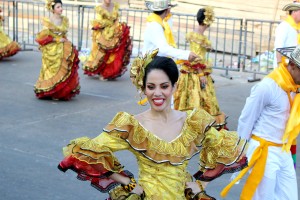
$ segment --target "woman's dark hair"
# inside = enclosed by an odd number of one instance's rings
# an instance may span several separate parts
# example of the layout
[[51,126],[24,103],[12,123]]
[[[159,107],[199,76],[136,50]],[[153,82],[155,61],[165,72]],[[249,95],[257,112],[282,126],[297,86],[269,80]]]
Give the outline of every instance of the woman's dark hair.
[[62,1],[60,0],[54,0],[53,3],[54,1],[54,5],[52,5],[52,9],[54,10],[54,6],[58,3],[62,4]]
[[162,70],[168,77],[171,82],[172,86],[177,82],[179,75],[178,69],[177,66],[173,60],[173,59],[166,57],[157,56],[153,58],[153,59],[147,66],[145,70],[145,74],[143,80],[143,88],[145,88],[145,86],[147,79],[148,74],[153,70]]
[[206,9],[201,8],[203,9],[199,9],[197,13],[197,17],[196,15],[199,26],[200,25],[204,25],[203,20],[204,22],[205,16],[204,14],[205,10]]

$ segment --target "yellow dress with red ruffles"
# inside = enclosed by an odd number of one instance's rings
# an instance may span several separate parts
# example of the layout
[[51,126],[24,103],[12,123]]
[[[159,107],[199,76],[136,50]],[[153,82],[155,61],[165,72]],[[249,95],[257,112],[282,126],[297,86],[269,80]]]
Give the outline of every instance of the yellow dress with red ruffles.
[[114,183],[105,176],[108,172],[124,173],[122,166],[115,156],[113,152],[124,150],[129,150],[136,158],[138,162],[139,173],[138,182],[144,190],[146,195],[145,200],[158,200],[165,199],[180,200],[187,199],[184,193],[185,187],[185,183],[192,180],[191,176],[187,170],[188,161],[195,155],[199,153],[200,169],[210,169],[215,167],[219,163],[226,165],[231,165],[239,160],[246,142],[239,139],[237,132],[229,132],[225,130],[219,131],[209,126],[214,122],[214,118],[202,109],[196,110],[189,112],[184,124],[180,135],[172,141],[168,142],[161,139],[146,129],[136,120],[134,116],[125,112],[119,112],[105,128],[103,132],[98,136],[92,139],[85,137],[75,139],[70,142],[69,145],[63,148],[65,159],[59,164],[59,168],[63,171],[70,169],[78,173],[79,179],[91,181],[92,186],[102,191],[110,191],[110,197],[116,200],[118,194],[122,194],[126,196],[126,192],[122,191],[122,187],[117,187],[113,190],[108,186]]
[[90,76],[95,75],[100,75],[106,79],[113,79],[120,76],[124,74],[127,70],[126,66],[129,64],[130,56],[132,52],[132,44],[131,39],[129,35],[130,31],[129,32],[130,27],[125,23],[119,23],[119,4],[114,2],[114,7],[111,13],[99,5],[95,7],[96,19],[91,21],[92,31],[92,46],[91,53],[86,63],[85,61],[83,68],[84,73]]
[[39,48],[42,53],[42,66],[40,72],[39,77],[34,87],[35,92],[37,97],[42,99],[45,98],[49,98],[65,100],[69,100],[77,94],[79,94],[80,87],[79,83],[78,68],[79,61],[78,57],[78,53],[74,45],[70,41],[60,42],[61,37],[66,39],[66,37],[69,25],[68,17],[62,16],[62,23],[58,26],[52,23],[49,18],[43,18],[42,23],[44,27],[42,31],[37,34],[36,41],[40,44]]
[[16,54],[21,48],[19,44],[16,42],[11,40],[8,35],[5,34],[2,27],[2,22],[3,20],[1,15],[0,18],[0,61],[3,58],[12,56]]
[[[217,124],[221,124],[225,121],[225,117],[224,113],[221,113],[218,102],[216,96],[213,81],[210,75],[212,72],[212,65],[210,61],[206,57],[207,49],[211,49],[211,43],[206,36],[193,32],[191,32],[186,35],[186,39],[190,44],[190,50],[198,55],[202,59],[200,62],[192,63],[183,64],[180,70],[181,74],[177,83],[177,89],[174,95],[174,108],[181,111],[188,110],[192,110],[195,108],[202,108],[207,111],[211,115],[216,117]],[[205,88],[201,89],[200,80],[198,75],[198,71],[191,66],[199,63],[207,66],[203,70],[205,77],[206,75],[207,83]]]

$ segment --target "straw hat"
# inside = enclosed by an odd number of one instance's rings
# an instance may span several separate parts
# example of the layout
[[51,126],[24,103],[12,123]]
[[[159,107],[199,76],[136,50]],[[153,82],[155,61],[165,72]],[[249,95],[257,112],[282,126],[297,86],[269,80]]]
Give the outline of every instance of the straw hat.
[[298,46],[296,48],[296,46],[281,48],[277,48],[276,50],[284,56],[288,58],[291,61],[296,64],[299,69],[300,67],[300,45]]
[[290,3],[284,6],[282,10],[285,11],[293,11],[300,10],[300,2],[296,1],[298,2],[294,1],[293,3]]
[[145,4],[148,9],[152,11],[162,11],[167,9],[173,7],[177,6],[177,4],[171,4],[171,0],[154,0],[150,1],[145,1]]

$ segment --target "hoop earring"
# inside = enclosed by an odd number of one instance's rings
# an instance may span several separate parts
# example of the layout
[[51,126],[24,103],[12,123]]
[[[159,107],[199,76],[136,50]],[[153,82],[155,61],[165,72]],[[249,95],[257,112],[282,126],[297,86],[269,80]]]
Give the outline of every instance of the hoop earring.
[[142,93],[141,91],[140,95],[140,99],[137,103],[142,106],[146,106],[148,104],[148,100],[147,97],[143,98]]

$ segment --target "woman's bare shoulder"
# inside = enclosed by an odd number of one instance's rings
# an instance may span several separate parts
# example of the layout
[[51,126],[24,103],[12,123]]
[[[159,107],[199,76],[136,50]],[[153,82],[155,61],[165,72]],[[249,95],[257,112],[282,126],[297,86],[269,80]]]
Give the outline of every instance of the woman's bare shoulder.
[[174,110],[174,114],[176,118],[181,120],[185,121],[185,120],[187,117],[187,113],[183,111]]
[[147,120],[147,115],[148,111],[144,111],[144,112],[134,115],[134,118],[140,122],[145,121],[143,120]]

